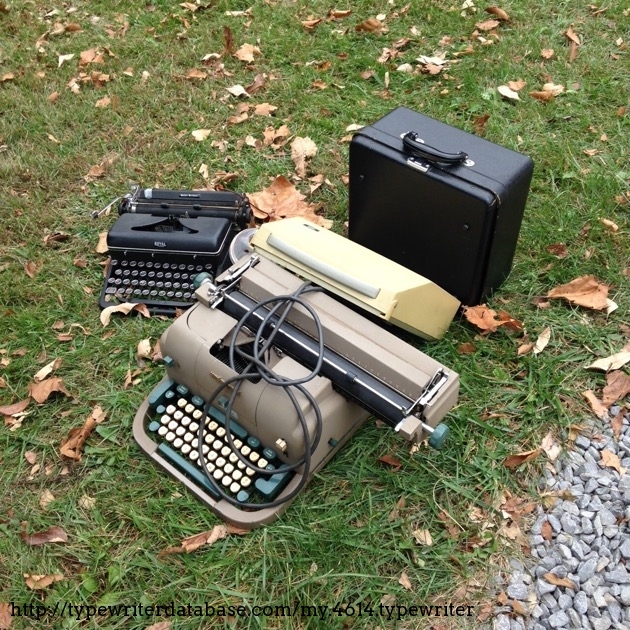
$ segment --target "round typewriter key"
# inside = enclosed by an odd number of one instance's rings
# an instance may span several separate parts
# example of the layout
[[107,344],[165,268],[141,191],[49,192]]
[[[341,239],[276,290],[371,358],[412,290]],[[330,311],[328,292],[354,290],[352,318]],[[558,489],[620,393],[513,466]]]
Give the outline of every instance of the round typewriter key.
[[136,277],[138,276],[138,271],[139,270],[135,269],[131,271],[131,276],[135,278]]
[[185,408],[188,403],[187,399],[183,398],[179,398],[177,402],[177,405],[180,409]]
[[191,445],[192,447],[196,449],[198,448],[198,440],[196,437],[192,440]]
[[198,265],[194,268],[195,272],[200,272],[204,269],[202,265]]
[[247,467],[245,471],[245,474],[249,477],[253,476],[255,475],[255,471],[252,469],[253,468]]
[[162,415],[160,420],[161,424],[166,425],[171,421],[171,417],[169,415],[165,414],[163,415]]
[[159,297],[165,297],[166,293],[163,291],[159,291],[158,293]]
[[129,266],[131,267],[135,267],[137,263],[135,260],[131,260],[130,262],[129,260]]
[[[222,441],[217,439],[213,443],[213,448],[219,453],[224,444]],[[212,439],[213,439],[211,435],[210,437]]]
[[[148,277],[150,278],[154,278],[155,276],[155,272],[153,271],[149,271],[147,274]],[[147,267],[152,264],[153,263],[149,263],[148,262]]]
[[172,291],[168,291],[166,294],[166,295],[168,298],[172,298],[174,294],[174,292]]
[[157,281],[155,285],[158,289],[159,289],[163,288],[164,284],[163,282],[159,281]]
[[178,426],[175,432],[178,437],[182,437],[186,432],[186,428],[183,426]]
[[237,468],[241,470],[244,470],[246,466],[242,461],[238,460],[237,464]]
[[165,439],[170,442],[172,442],[175,438],[176,437],[175,435],[172,431],[168,431],[165,436]]
[[224,457],[229,457],[230,453],[232,452],[229,446],[225,445],[221,450],[221,455]]
[[213,474],[213,478],[218,481],[224,476],[222,470],[217,468],[214,472]]
[[145,297],[149,295],[149,293],[150,293],[148,289],[145,289],[141,291],[141,295]]
[[108,287],[106,290],[106,294],[115,294],[116,292],[116,288],[114,287]]
[[190,443],[193,441],[194,437],[194,436],[192,433],[188,432],[184,434],[184,441],[188,443]]
[[237,457],[236,453],[232,452],[229,456],[228,460],[229,458],[230,463],[234,464],[238,462],[238,455]]
[[199,455],[197,450],[191,450],[189,454],[189,458],[194,461],[195,461],[198,459]]
[[206,462],[206,467],[209,473],[213,473],[215,471],[216,467],[212,462]]
[[178,292],[175,293],[175,298],[180,299],[181,299],[183,294],[181,294],[183,293],[178,291]]
[[234,481],[238,481],[242,478],[243,474],[240,470],[237,469],[232,471],[231,475]]
[[202,446],[202,451],[204,455],[207,455],[210,450],[208,446],[205,444],[203,445]]
[[172,273],[168,272],[164,274],[164,278],[167,280],[171,280],[172,278]]
[[208,455],[208,460],[212,461],[217,460],[218,456],[217,452],[215,451],[210,451]]
[[189,427],[189,430],[193,432],[197,432],[199,427],[199,426],[197,423],[193,422],[192,421]]
[[205,404],[203,399],[199,396],[195,395],[191,399],[192,404],[198,407],[203,407]]
[[179,282],[175,281],[174,283],[173,281],[172,287],[173,289],[177,289],[181,288]]
[[145,265],[147,269],[151,269],[152,268],[154,263],[151,261],[147,261],[145,264]]
[[173,443],[174,448],[179,449],[181,448],[183,444],[183,441],[180,437],[176,437]]
[[115,275],[122,275],[123,271],[122,269],[118,268],[119,269],[115,269],[114,274]]
[[241,450],[241,454],[246,457],[247,456],[251,453],[251,449],[249,446],[245,445],[246,446],[243,446]]
[[199,420],[202,416],[203,415],[202,411],[198,410],[197,410],[193,412],[193,417],[195,420]]
[[185,271],[186,269],[186,265],[182,263],[182,264],[179,265],[179,270],[181,271]]
[[[251,483],[251,479],[250,479],[247,477],[243,477],[240,482],[243,488],[248,487]],[[253,475],[253,470],[252,473]]]
[[163,263],[162,263],[161,267],[163,271],[168,271],[166,270],[170,269],[170,264],[166,262],[165,262]]
[[226,462],[224,458],[220,457],[219,456],[216,460],[216,464],[217,466],[222,468],[225,466]]
[[232,474],[234,471],[234,467],[232,464],[228,463],[226,463],[223,468],[225,473],[228,474]]
[[187,455],[191,452],[191,448],[190,444],[184,443],[181,448],[181,452],[185,455]]
[[188,403],[185,408],[185,412],[188,414],[192,414],[195,409],[194,405],[190,403]]
[[191,418],[188,416],[184,416],[181,421],[182,426],[187,427],[189,426],[191,422]]
[[241,487],[238,483],[234,482],[233,482],[230,487],[230,491],[234,494],[236,494],[240,491]]
[[249,436],[247,440],[248,445],[253,449],[260,448],[261,444],[259,440],[253,436]]
[[156,290],[151,290],[150,292],[150,296],[154,298],[157,297],[158,293]]
[[251,461],[255,463],[257,462],[260,456],[259,455],[256,451],[252,451],[249,456],[250,461]]
[[191,272],[195,271],[195,266],[191,264],[190,263],[187,267],[187,271]]
[[173,415],[173,416],[175,420],[179,421],[182,419],[184,415],[181,409],[177,409]]
[[[174,404],[169,404],[166,408],[166,413],[171,415],[174,414],[177,409]],[[165,395],[166,398],[173,398],[173,396],[168,396],[168,394],[174,394],[171,392],[167,392]]]
[[147,285],[147,284],[146,280],[141,280],[138,282],[138,286],[141,287],[146,287]]
[[128,261],[124,260],[120,262],[122,267],[126,267],[128,265]]
[[221,480],[222,485],[223,485],[226,487],[228,487],[233,483],[231,477],[228,476],[230,475],[225,475]]
[[277,456],[277,454],[273,450],[269,448],[265,448],[262,453],[265,458],[270,461],[273,461]]
[[172,283],[167,281],[168,282],[164,282],[164,288],[166,289],[170,289],[172,287]]
[[180,277],[180,273],[173,273],[173,279],[175,280],[179,280],[181,276]]
[[190,300],[192,296],[193,295],[189,292],[185,292],[183,295],[183,299],[186,300]]
[[226,432],[224,427],[218,427],[218,430],[217,428],[216,433],[218,437],[222,437],[224,436]]
[[166,426],[161,426],[158,430],[158,434],[163,437],[168,433],[168,427]]
[[168,425],[169,430],[174,431],[179,426],[176,420],[171,420]]
[[123,278],[122,283],[124,286],[128,286],[131,282],[132,281],[128,278]]
[[206,444],[211,445],[214,439],[214,438],[211,434],[208,434],[204,435],[204,441]]
[[268,461],[265,459],[261,457],[258,461],[257,464],[257,466],[261,468],[265,468],[268,464]]

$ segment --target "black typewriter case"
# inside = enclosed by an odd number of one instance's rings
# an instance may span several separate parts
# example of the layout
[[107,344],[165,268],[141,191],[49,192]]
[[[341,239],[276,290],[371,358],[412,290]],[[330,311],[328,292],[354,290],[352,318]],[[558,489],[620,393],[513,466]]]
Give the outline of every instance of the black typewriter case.
[[355,134],[350,146],[349,181],[349,238],[428,278],[456,297],[465,305],[477,305],[503,283],[510,272],[533,171],[533,161],[528,157],[403,107],[399,107],[372,125],[364,128]]
[[175,219],[143,214],[122,214],[109,231],[107,241],[111,259],[99,301],[101,309],[123,302],[140,302],[146,304],[151,314],[173,316],[177,309],[185,310],[194,303],[194,293],[193,280],[199,272],[208,272],[214,277],[230,265],[229,245],[241,228],[227,218],[207,217],[188,218],[180,217]]

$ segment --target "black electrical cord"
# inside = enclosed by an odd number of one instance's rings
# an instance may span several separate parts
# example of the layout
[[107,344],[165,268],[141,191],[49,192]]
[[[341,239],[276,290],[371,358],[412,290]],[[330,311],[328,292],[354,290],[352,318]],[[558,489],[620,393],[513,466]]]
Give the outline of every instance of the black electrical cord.
[[[300,297],[304,293],[321,289],[304,282],[292,295],[273,296],[257,303],[255,307],[244,314],[234,328],[229,347],[229,366],[236,372],[235,354],[248,362],[244,370],[219,385],[210,395],[204,407],[198,430],[198,451],[200,465],[204,473],[222,498],[235,506],[257,510],[277,507],[293,499],[306,486],[311,466],[311,458],[320,440],[322,432],[322,418],[320,410],[314,396],[302,385],[318,375],[324,359],[324,348],[323,331],[320,319],[313,307]],[[259,467],[242,455],[234,445],[229,425],[232,414],[232,408],[241,384],[246,380],[251,379],[253,375],[272,385],[280,387],[285,391],[295,409],[304,436],[305,452],[303,457],[293,464],[288,464],[271,471]],[[226,439],[230,447],[240,461],[257,473],[269,476],[289,472],[303,466],[302,477],[296,488],[280,499],[264,503],[242,503],[223,491],[213,478],[207,467],[203,450],[206,421],[211,407],[222,391],[232,384],[235,384],[224,410],[226,425]],[[316,330],[316,341],[318,345],[318,356],[315,367],[308,375],[298,379],[290,379],[275,373],[261,357],[272,347],[275,335],[295,304],[302,306],[312,316]],[[235,345],[235,341],[239,333],[252,313],[273,304],[267,311],[255,336],[251,355]],[[311,440],[306,420],[294,392],[290,388],[294,388],[304,395],[311,405],[315,414],[315,434]],[[272,325],[272,318],[283,308],[276,322]]]

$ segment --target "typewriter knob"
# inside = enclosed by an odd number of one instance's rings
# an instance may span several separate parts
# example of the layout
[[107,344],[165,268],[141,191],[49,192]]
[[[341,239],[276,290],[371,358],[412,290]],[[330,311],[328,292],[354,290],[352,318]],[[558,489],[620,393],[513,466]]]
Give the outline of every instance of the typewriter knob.
[[213,282],[214,280],[213,276],[207,272],[201,272],[194,277],[193,284],[195,291],[206,282]]
[[438,450],[443,446],[445,442],[448,438],[450,431],[447,425],[441,423],[435,426],[428,440],[429,446]]

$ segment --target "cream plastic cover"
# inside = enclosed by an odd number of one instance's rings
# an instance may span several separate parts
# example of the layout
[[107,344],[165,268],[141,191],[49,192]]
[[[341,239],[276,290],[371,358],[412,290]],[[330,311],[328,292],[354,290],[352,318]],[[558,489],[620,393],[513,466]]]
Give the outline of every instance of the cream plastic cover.
[[427,339],[440,339],[448,328],[460,304],[458,300],[429,280],[395,262],[333,232],[299,217],[295,217],[263,224],[252,238],[251,244],[258,253],[303,277],[310,280],[385,320]]

